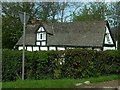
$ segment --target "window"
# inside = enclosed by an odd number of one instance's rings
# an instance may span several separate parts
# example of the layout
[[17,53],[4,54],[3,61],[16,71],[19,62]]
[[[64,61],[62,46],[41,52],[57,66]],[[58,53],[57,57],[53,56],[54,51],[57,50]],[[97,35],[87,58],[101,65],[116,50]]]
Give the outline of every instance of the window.
[[38,31],[37,36],[37,40],[46,40],[46,32],[43,32],[39,33]]
[[44,34],[40,33],[40,39],[42,39],[43,35]]
[[42,40],[43,38],[43,33],[37,33],[37,40]]

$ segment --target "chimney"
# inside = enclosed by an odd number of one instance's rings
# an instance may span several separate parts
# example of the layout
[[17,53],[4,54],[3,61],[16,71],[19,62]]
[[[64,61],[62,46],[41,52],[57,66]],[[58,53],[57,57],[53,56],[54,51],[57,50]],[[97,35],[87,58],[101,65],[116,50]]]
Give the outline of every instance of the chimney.
[[34,18],[32,21],[31,19],[31,24],[33,24],[33,26],[36,22],[36,20]]

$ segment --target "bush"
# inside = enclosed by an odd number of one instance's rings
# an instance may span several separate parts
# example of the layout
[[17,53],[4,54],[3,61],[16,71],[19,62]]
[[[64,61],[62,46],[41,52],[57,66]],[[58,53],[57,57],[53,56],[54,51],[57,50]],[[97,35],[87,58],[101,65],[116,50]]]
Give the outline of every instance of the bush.
[[[48,68],[49,66],[47,58],[48,58],[47,55],[48,57],[47,53],[49,53],[44,51],[40,52],[30,52],[26,51],[25,54],[25,79],[37,79],[46,78],[47,72],[48,74],[47,70],[49,70]],[[21,74],[22,70],[22,51],[12,50],[3,50],[2,63],[3,63],[2,66],[2,80],[5,81],[13,81],[21,78],[22,72]]]
[[12,81],[18,79],[20,74],[21,74],[21,67],[22,53],[19,51],[7,50],[3,50],[2,55],[2,80],[5,81]]
[[[25,54],[25,79],[37,79],[35,80],[42,79],[52,79],[69,78],[84,78],[95,77],[103,75],[116,74],[120,74],[120,51],[97,51],[93,50],[77,49],[70,49],[72,50],[58,51],[44,51],[32,52],[26,51]],[[22,51],[12,50],[3,50],[3,54],[2,59],[3,57],[2,63],[3,61],[2,72],[3,70],[2,77],[3,81],[14,81],[21,78],[22,62]]]

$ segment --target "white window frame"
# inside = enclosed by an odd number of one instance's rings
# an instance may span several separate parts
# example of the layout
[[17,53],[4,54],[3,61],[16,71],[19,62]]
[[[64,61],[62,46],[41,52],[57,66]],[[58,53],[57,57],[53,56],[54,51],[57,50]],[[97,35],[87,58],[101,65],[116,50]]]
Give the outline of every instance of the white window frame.
[[39,41],[43,40],[46,40],[46,32],[38,32],[37,35],[37,40],[41,40]]

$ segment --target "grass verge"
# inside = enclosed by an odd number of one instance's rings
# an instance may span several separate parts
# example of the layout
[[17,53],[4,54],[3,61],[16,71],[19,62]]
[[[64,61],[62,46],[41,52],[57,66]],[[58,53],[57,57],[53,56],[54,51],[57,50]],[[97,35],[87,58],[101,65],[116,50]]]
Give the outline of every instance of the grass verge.
[[85,78],[81,79],[63,79],[49,80],[27,80],[21,81],[23,80],[18,80],[14,82],[3,82],[2,84],[2,88],[74,88],[76,83],[82,83],[86,81],[89,81],[93,83],[101,82],[114,80],[118,79],[118,75],[111,75],[107,76],[102,76],[93,78],[83,79]]

